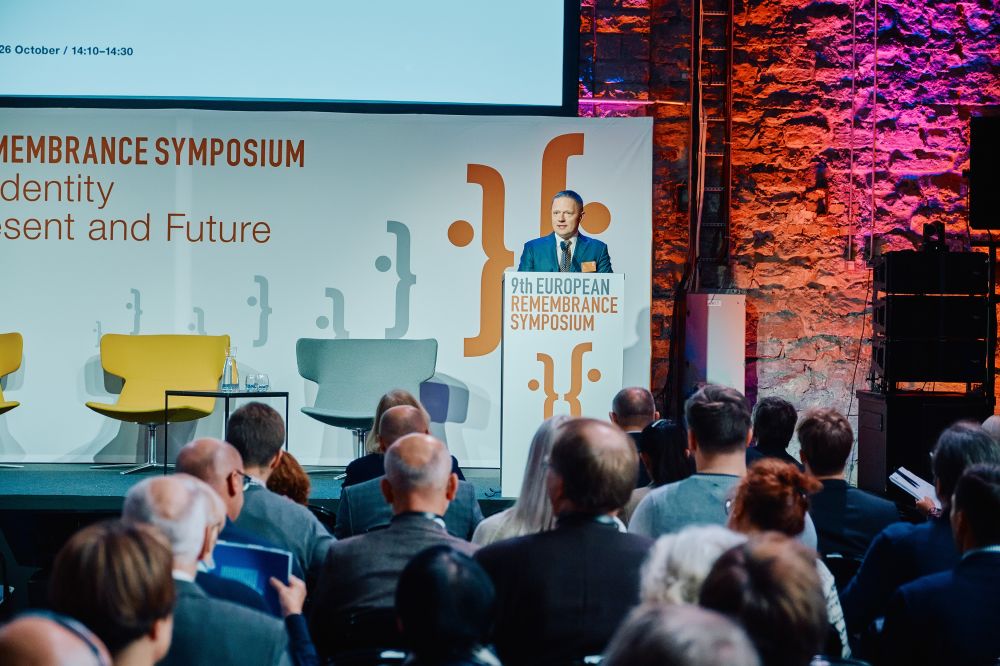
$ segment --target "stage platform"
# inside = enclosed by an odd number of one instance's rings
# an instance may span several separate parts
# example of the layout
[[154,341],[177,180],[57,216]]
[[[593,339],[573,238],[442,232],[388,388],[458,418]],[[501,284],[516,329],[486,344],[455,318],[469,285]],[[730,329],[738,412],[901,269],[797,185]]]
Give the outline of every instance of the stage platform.
[[[120,511],[124,495],[132,485],[145,478],[162,474],[162,468],[129,475],[120,475],[120,469],[91,469],[89,464],[29,464],[20,469],[0,468],[0,510],[50,510],[116,512]],[[476,487],[477,495],[485,515],[489,515],[510,505],[510,500],[500,500],[500,481],[499,468],[462,468],[466,479]],[[312,482],[311,503],[335,512],[339,501],[342,481],[335,478],[344,471],[338,468],[329,468],[333,470],[310,476]],[[318,468],[306,466],[307,471]]]
[[[92,523],[117,516],[120,512],[125,494],[131,486],[143,479],[163,474],[162,469],[123,476],[120,469],[91,469],[89,464],[29,464],[19,469],[0,468],[0,554],[7,565],[7,586],[14,586],[14,609],[37,605],[39,598],[44,598],[44,570],[51,566],[55,553],[75,531]],[[469,468],[463,470],[466,480],[474,485],[484,515],[490,515],[510,506],[513,500],[500,498],[499,469]],[[342,481],[336,478],[344,470],[336,469],[312,476],[311,504],[321,507],[332,514],[326,517],[329,528],[338,507]],[[35,573],[43,569],[41,578]]]

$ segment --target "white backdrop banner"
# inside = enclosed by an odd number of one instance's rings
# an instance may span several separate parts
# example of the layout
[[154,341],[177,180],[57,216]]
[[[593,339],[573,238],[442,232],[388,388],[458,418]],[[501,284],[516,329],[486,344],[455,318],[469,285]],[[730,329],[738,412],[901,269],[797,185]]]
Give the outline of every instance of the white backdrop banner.
[[[352,457],[351,434],[315,422],[298,410],[315,398],[315,386],[297,375],[294,343],[299,337],[436,338],[439,344],[436,376],[420,389],[437,433],[465,466],[500,466],[500,360],[502,275],[517,264],[522,243],[550,231],[548,212],[552,194],[569,186],[588,202],[582,230],[608,243],[615,271],[626,273],[624,383],[649,385],[652,119],[587,119],[159,110],[0,109],[0,246],[5,282],[0,330],[24,334],[23,367],[1,381],[5,397],[23,404],[0,418],[0,461],[132,461],[141,455],[142,429],[102,417],[83,406],[87,400],[115,402],[116,382],[101,371],[98,342],[103,333],[230,334],[242,372],[267,372],[273,389],[291,392],[290,447],[304,464],[344,464]],[[221,407],[207,419],[170,428],[171,448],[194,436],[221,436]]]

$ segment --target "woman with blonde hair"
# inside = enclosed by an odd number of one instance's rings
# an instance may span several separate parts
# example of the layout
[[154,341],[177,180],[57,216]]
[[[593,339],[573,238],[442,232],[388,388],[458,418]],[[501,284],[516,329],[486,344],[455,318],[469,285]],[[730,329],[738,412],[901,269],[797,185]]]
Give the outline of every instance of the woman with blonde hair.
[[384,452],[380,449],[379,436],[379,427],[382,415],[389,409],[396,406],[406,405],[418,408],[423,412],[430,423],[430,417],[426,410],[417,398],[404,389],[393,389],[383,395],[377,406],[372,427],[368,432],[365,442],[365,450],[367,454],[380,454]]
[[532,439],[519,496],[512,507],[484,519],[477,527],[472,539],[474,544],[485,545],[506,539],[549,530],[553,528],[555,523],[552,507],[548,497],[546,483],[547,461],[560,426],[571,419],[565,415],[556,415],[543,422]]

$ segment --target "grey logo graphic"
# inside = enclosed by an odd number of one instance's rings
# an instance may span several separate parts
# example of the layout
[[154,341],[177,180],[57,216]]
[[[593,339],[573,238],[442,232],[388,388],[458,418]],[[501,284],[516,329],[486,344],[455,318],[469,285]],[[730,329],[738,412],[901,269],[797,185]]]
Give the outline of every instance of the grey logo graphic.
[[137,289],[130,289],[130,291],[133,296],[133,302],[125,304],[126,309],[133,310],[133,328],[129,335],[138,335],[140,331],[140,326],[141,316],[143,312],[140,307],[141,295]]
[[[396,235],[395,265],[398,278],[395,291],[395,322],[393,326],[385,329],[385,339],[401,339],[407,332],[409,325],[411,287],[416,283],[416,276],[411,271],[411,236],[409,228],[400,221],[387,220],[387,233]],[[344,326],[345,314],[345,303],[344,294],[338,289],[330,287],[325,289],[325,294],[332,302],[332,317],[321,316],[316,319],[316,326],[321,329],[331,328],[335,338],[350,338]],[[385,255],[375,258],[374,267],[380,272],[385,273],[393,267],[393,259]]]
[[[393,327],[385,329],[385,339],[396,339],[401,338],[406,334],[409,324],[410,298],[411,289],[416,281],[416,276],[410,271],[411,249],[411,238],[409,228],[404,224],[390,219],[387,223],[387,233],[396,234],[396,273],[399,279],[396,286],[395,301],[395,323]],[[392,262],[389,257],[382,255],[375,260],[375,268],[381,272],[387,272],[392,266]]]
[[326,297],[330,298],[332,302],[332,316],[329,318],[321,316],[316,319],[316,326],[321,329],[332,328],[335,338],[342,338],[346,339],[350,337],[349,333],[344,329],[344,315],[345,307],[343,294],[339,289],[328,287],[325,291]]
[[267,342],[268,336],[268,323],[269,317],[273,311],[269,304],[269,285],[267,279],[263,276],[255,275],[254,280],[259,286],[259,296],[250,296],[247,300],[247,304],[252,307],[258,305],[260,310],[259,319],[259,330],[257,339],[253,341],[253,347],[261,347]]
[[102,326],[100,321],[96,321],[96,325],[95,329],[91,329],[97,334],[97,341],[94,347],[100,348],[100,340],[103,334],[102,330]]
[[205,319],[205,313],[203,309],[198,307],[194,307],[193,312],[195,316],[195,322],[188,325],[188,330],[194,332],[198,335],[205,335],[207,334],[204,327]]

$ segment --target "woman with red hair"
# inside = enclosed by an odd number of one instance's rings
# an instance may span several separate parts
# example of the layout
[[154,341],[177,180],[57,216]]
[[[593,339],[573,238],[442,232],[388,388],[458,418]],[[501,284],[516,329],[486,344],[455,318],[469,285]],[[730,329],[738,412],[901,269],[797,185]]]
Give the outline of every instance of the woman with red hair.
[[[774,458],[765,458],[752,465],[738,486],[730,510],[728,525],[729,529],[749,535],[770,531],[775,531],[796,538],[804,531],[809,504],[809,495],[822,489],[821,482],[793,465]],[[817,556],[816,565],[822,583],[830,623],[839,635],[842,656],[849,657],[850,653],[846,626],[833,575]]]

